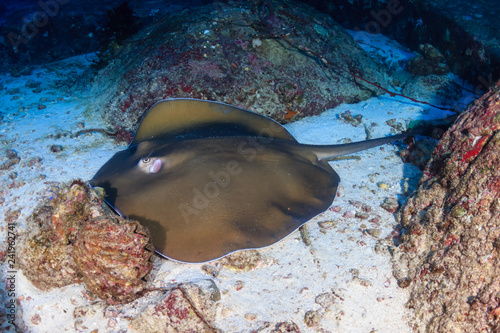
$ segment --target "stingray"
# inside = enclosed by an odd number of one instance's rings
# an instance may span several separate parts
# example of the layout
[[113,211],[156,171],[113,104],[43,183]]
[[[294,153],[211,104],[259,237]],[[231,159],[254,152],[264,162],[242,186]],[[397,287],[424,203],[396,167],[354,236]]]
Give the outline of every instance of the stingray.
[[150,230],[156,252],[166,258],[181,262],[198,263],[217,259],[239,250],[262,248],[280,241],[309,220],[330,207],[335,197],[340,178],[326,160],[403,139],[405,134],[340,145],[315,145],[301,144],[280,124],[265,116],[223,103],[191,99],[171,99],[158,102],[148,110],[141,122],[133,140],[126,149],[117,153],[103,165],[89,182],[91,186],[105,188],[105,202],[121,216],[138,221]]

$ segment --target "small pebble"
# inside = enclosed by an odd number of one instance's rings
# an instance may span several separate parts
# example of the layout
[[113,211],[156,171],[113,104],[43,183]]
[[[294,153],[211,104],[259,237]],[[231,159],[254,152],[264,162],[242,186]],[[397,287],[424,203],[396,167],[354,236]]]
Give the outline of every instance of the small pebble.
[[365,279],[355,276],[352,280],[355,282],[359,283],[362,286],[367,287],[371,287],[372,285],[373,284],[369,281]]
[[332,206],[330,209],[331,211],[336,212],[340,212],[342,208],[339,206]]
[[346,211],[345,213],[344,211],[343,217],[346,218],[351,218],[355,216],[355,213],[351,211]]
[[111,318],[116,317],[119,313],[119,312],[115,307],[111,307],[111,306],[107,308],[106,308],[104,312],[104,317],[107,318]]
[[31,82],[26,83],[26,87],[34,89],[35,88],[39,88],[41,86],[41,82],[35,82],[31,81]]
[[405,278],[404,278],[397,281],[398,286],[401,288],[405,288],[409,287],[412,281],[411,278],[407,278],[409,277]]
[[58,153],[62,151],[63,149],[64,148],[60,145],[53,145],[50,147],[50,151],[54,153]]
[[368,234],[369,234],[374,237],[377,238],[381,235],[381,231],[382,230],[378,229],[371,228],[367,230]]
[[41,162],[43,160],[39,157],[33,157],[29,159],[23,164],[23,166],[30,167],[31,167]]
[[330,307],[331,305],[335,303],[335,297],[331,292],[329,293],[323,293],[318,295],[315,299],[315,303],[326,309]]
[[382,244],[384,243],[377,243],[374,248],[374,251],[378,254],[384,254],[389,252],[388,247],[389,246]]
[[362,204],[361,208],[363,212],[364,212],[368,213],[372,211],[372,207],[366,204]]
[[220,267],[212,265],[203,265],[202,268],[203,271],[207,274],[215,278],[216,277],[218,276],[220,271]]
[[349,200],[349,203],[354,206],[358,208],[362,206],[362,202],[360,201]]
[[11,149],[0,150],[0,170],[6,170],[19,163],[21,159],[19,157],[16,151],[15,151]]
[[244,316],[246,320],[251,321],[255,320],[257,317],[257,315],[253,313],[246,313]]
[[380,182],[377,184],[379,188],[384,189],[388,189],[389,187],[386,183]]
[[36,314],[31,317],[31,322],[35,325],[37,325],[41,323],[41,318],[39,314]]
[[355,215],[356,218],[363,219],[367,219],[369,218],[369,214],[365,212],[356,212]]
[[108,321],[108,327],[113,328],[116,326],[117,322],[118,321],[114,318],[110,318]]
[[235,282],[237,283],[236,284],[235,288],[237,292],[238,291],[242,289],[244,285],[243,282],[244,281],[239,280]]
[[321,319],[321,316],[316,311],[312,310],[311,310],[307,312],[306,313],[304,317],[304,323],[309,327],[315,326],[318,325]]
[[38,104],[38,110],[46,109],[46,106],[43,104]]
[[321,221],[323,222],[318,222],[318,224],[321,228],[326,229],[332,229],[336,227],[337,223],[338,222],[332,221]]

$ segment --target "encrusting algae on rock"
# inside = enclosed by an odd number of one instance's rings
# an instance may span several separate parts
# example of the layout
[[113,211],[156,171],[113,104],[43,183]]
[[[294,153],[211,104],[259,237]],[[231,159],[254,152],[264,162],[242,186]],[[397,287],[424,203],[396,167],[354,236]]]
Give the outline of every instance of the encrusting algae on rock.
[[154,251],[148,230],[137,222],[125,220],[111,212],[104,203],[102,195],[79,180],[53,188],[53,195],[34,211],[28,222],[29,231],[22,237],[18,259],[24,274],[35,287],[44,291],[83,281],[94,294],[111,304],[126,303],[138,298],[147,284],[147,277],[152,268],[152,258]]
[[415,311],[415,317],[409,321],[413,332],[500,332],[500,171],[498,167],[500,163],[500,80],[489,92],[468,107],[442,137],[435,149],[421,179],[417,191],[410,196],[397,215],[403,229],[400,246],[393,249],[393,271],[400,287],[408,288],[410,297],[407,306]]
[[125,303],[133,300],[146,286],[146,278],[152,267],[151,257],[154,251],[148,230],[137,222],[129,222],[117,217],[101,217],[85,223],[80,230],[73,252],[73,256],[85,283],[91,292],[110,303]]

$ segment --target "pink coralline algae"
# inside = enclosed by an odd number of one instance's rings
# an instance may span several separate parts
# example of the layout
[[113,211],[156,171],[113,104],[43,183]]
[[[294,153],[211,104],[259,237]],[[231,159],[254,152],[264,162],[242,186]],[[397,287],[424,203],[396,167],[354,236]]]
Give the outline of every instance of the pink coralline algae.
[[425,170],[418,189],[407,201],[398,214],[403,229],[400,247],[394,249],[394,272],[399,286],[410,289],[410,299],[407,305],[415,311],[415,318],[411,321],[414,332],[495,332],[500,330],[500,224],[500,116],[500,81],[490,91],[471,105],[444,135],[437,145]]
[[126,303],[140,296],[147,283],[147,277],[152,267],[152,257],[154,252],[148,230],[135,221],[128,221],[118,217],[105,206],[102,199],[103,195],[79,180],[68,184],[54,185],[47,193],[48,198],[38,207],[28,221],[28,231],[22,236],[18,258],[23,273],[37,288],[45,291],[83,281],[94,294],[111,304]]
[[362,76],[365,80],[383,85],[385,70],[374,63],[354,41],[351,36],[330,17],[300,2],[266,2],[265,6],[254,1],[218,2],[153,22],[121,45],[118,57],[97,73],[94,79],[93,95],[102,106],[101,111],[108,123],[122,126],[129,130],[134,130],[146,110],[159,100],[167,98],[194,98],[220,101],[264,114],[282,122],[291,121],[290,113],[296,118],[317,114],[345,102],[356,102],[383,93],[381,89],[358,78]]

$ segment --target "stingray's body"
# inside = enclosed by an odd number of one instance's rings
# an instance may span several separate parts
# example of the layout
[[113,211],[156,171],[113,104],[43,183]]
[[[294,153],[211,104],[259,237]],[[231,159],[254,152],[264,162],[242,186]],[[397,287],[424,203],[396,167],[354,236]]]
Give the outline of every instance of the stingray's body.
[[159,102],[150,109],[141,123],[134,139],[127,149],[115,154],[97,173],[89,183],[93,186],[104,187],[106,194],[105,201],[121,215],[139,221],[150,229],[156,251],[165,257],[182,262],[203,262],[222,257],[237,250],[259,248],[272,244],[284,238],[310,219],[327,209],[334,199],[340,178],[325,160],[405,138],[401,135],[345,145],[316,146],[300,144],[280,125],[267,117],[221,103],[187,99],[173,99]]

